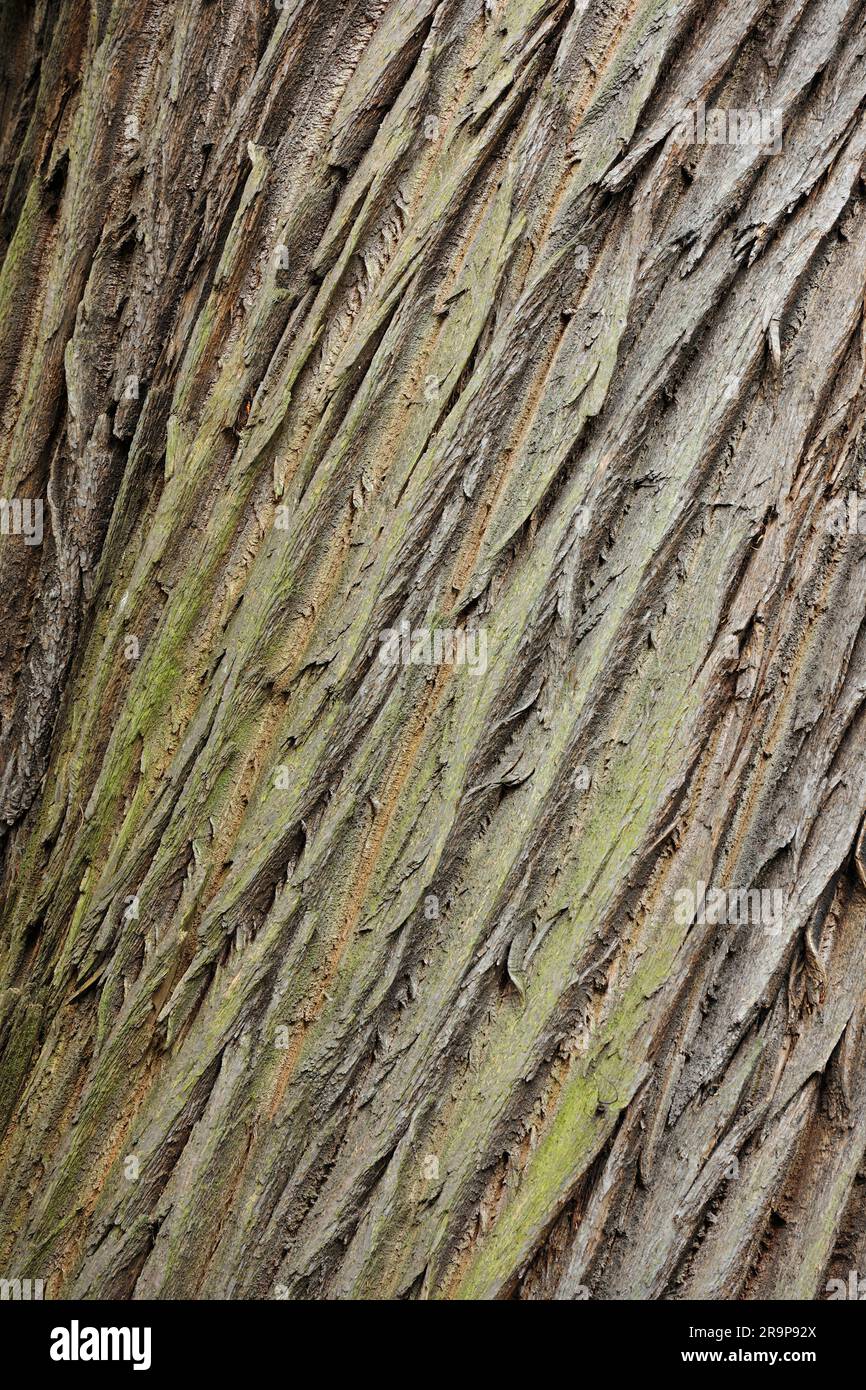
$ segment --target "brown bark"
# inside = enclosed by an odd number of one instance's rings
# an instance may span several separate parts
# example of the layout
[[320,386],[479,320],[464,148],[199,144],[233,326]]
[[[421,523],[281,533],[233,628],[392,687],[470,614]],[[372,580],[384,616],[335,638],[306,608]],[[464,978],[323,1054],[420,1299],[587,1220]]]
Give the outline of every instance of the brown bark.
[[[41,545],[8,527],[0,542],[0,808],[4,825],[0,954],[0,1275],[45,1278],[52,1297],[826,1298],[829,1280],[866,1268],[866,1000],[864,391],[866,9],[854,0],[346,0],[177,0],[44,0],[6,7],[0,135],[2,498],[43,502]],[[383,633],[450,633],[444,647],[389,665]]]

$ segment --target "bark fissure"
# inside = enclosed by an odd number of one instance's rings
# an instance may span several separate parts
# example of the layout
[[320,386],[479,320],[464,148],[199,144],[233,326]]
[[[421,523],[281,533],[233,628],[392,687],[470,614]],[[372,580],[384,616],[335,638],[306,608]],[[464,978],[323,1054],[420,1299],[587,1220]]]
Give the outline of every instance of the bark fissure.
[[[0,105],[0,494],[44,502],[41,545],[5,525],[0,542],[0,798],[3,928],[0,938],[0,1269],[86,1297],[817,1298],[863,1256],[866,1095],[864,820],[866,637],[864,390],[866,18],[859,0],[588,0],[359,0],[352,4],[48,0],[8,6],[1,23],[7,95]],[[772,908],[770,921],[715,919],[708,893]],[[737,123],[771,118],[773,138],[739,139]]]

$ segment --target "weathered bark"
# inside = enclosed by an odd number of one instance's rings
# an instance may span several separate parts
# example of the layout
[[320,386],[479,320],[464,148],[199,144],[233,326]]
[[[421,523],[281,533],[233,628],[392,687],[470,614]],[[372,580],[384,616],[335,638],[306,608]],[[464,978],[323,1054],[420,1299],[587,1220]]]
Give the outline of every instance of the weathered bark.
[[[2,497],[45,499],[43,544],[3,535],[0,685],[4,924],[0,952],[0,1274],[46,1278],[52,1297],[824,1298],[828,1279],[866,1268],[866,863],[858,838],[866,807],[866,543],[851,520],[865,487],[864,388],[866,6],[852,0],[385,0],[39,0],[5,7],[0,172]],[[381,632],[405,624],[484,636],[487,663],[383,664]],[[782,145],[689,143],[678,120],[701,101],[711,110],[780,111]],[[718,926],[678,907],[699,884],[782,893],[782,920]]]

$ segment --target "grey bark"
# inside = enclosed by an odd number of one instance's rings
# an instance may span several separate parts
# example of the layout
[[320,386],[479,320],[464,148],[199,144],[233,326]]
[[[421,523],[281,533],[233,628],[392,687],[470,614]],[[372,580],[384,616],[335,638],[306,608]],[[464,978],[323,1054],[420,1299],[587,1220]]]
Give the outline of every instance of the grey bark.
[[[4,825],[0,954],[0,1274],[46,1278],[52,1297],[817,1298],[866,1262],[866,1003],[864,387],[866,9],[854,0],[347,0],[255,0],[44,0],[5,8],[0,143],[2,498],[44,502],[43,544],[0,536],[0,805]],[[382,662],[385,631],[458,633],[445,661]],[[701,911],[701,884],[732,902],[764,890],[738,924]]]

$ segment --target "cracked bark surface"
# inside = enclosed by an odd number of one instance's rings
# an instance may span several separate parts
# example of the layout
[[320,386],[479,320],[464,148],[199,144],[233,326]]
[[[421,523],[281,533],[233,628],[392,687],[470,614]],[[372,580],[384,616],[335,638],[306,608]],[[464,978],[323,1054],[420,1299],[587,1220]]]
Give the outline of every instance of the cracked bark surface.
[[[0,715],[3,927],[0,942],[0,1271],[45,1279],[52,1298],[814,1298],[866,1261],[866,863],[859,844],[866,805],[866,539],[837,518],[866,487],[864,388],[866,6],[849,0],[394,0],[177,0],[42,0],[7,4],[0,22],[6,91],[0,108],[2,496],[45,498],[43,545],[0,537]],[[679,920],[675,895],[700,883],[781,891],[786,907],[778,931]],[[488,665],[383,666],[379,633],[404,623],[485,632]],[[780,111],[782,146],[686,144],[677,122],[699,100],[711,109]]]

